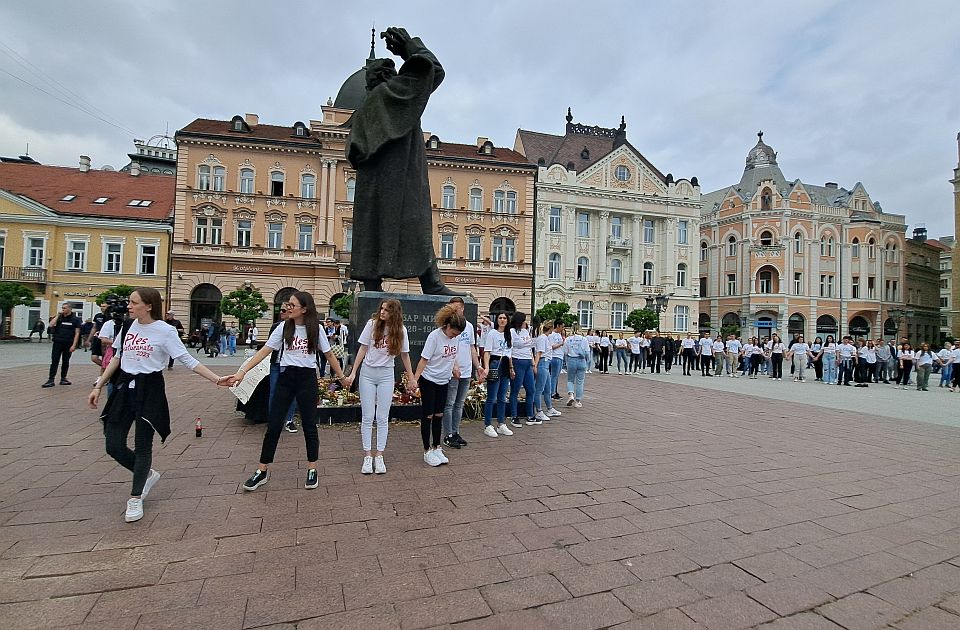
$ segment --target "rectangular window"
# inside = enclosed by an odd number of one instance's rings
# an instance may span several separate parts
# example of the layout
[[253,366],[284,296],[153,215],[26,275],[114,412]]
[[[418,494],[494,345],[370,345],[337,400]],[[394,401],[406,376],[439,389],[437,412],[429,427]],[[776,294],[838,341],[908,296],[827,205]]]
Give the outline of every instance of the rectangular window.
[[802,272],[795,272],[794,275],[794,292],[793,290],[794,295],[803,295],[803,289]]
[[772,278],[769,274],[761,273],[759,280],[759,293],[764,294],[768,294],[772,292]]
[[502,262],[514,262],[516,250],[516,239],[512,238],[498,237],[494,237],[493,242],[493,255],[492,260]]
[[727,255],[731,257],[736,256],[737,252],[737,242],[734,236],[730,236],[727,242]]
[[209,227],[208,218],[196,218],[195,233],[195,243],[202,244],[207,243],[209,231]]
[[578,303],[578,315],[580,327],[584,329],[588,329],[593,327],[593,301],[581,300]]
[[949,279],[944,278],[940,280],[940,288],[943,289],[949,289]]
[[876,299],[876,286],[875,277],[870,276],[867,280],[867,299]]
[[477,188],[472,188],[470,192],[469,201],[469,209],[474,212],[482,212],[482,193],[481,189]]
[[611,219],[610,230],[610,236],[614,239],[622,239],[623,235],[623,221],[621,217],[614,217]]
[[939,297],[939,302],[940,308],[948,308],[949,306],[949,298],[945,297],[941,297],[940,299]]
[[736,274],[727,274],[726,293],[729,296],[736,295]]
[[138,267],[140,275],[156,275],[157,245],[140,245],[139,252],[139,262]]
[[442,190],[441,207],[445,209],[455,209],[455,191],[454,186],[443,186]]
[[210,245],[221,245],[223,241],[223,220],[218,218],[210,219]]
[[699,297],[708,297],[707,292],[708,294],[708,279],[705,277],[700,277],[699,280]]
[[284,192],[284,183],[285,177],[282,172],[275,171],[271,173],[271,185],[270,194],[273,196],[283,196]]
[[645,219],[643,222],[643,243],[650,244],[654,242],[654,221],[650,219]]
[[252,228],[252,220],[237,220],[237,226],[236,241],[235,243],[237,247],[250,247]]
[[549,224],[549,231],[552,233],[561,233],[561,207],[550,207]]
[[108,273],[120,273],[121,269],[122,247],[122,243],[105,243],[103,272]]
[[851,245],[851,258],[855,259],[860,257],[860,245],[858,242]]
[[674,313],[674,330],[681,331],[686,331],[689,327],[689,306],[675,306]]
[[198,190],[210,190],[210,166],[200,166],[198,170]]
[[517,193],[513,191],[507,191],[506,196],[506,209],[507,213],[512,214],[517,214]]
[[5,254],[5,236],[0,234],[0,268],[2,268],[4,260]]
[[493,212],[500,213],[504,212],[505,194],[503,190],[498,190],[494,192],[494,203]]
[[829,274],[821,274],[820,279],[820,297],[833,298],[834,276]]
[[677,224],[677,232],[678,244],[684,245],[688,244],[688,220],[679,220]]
[[42,238],[29,238],[27,247],[28,249],[27,262],[27,266],[32,267],[44,267],[45,249],[45,240]]
[[224,191],[225,187],[224,185],[225,181],[226,169],[223,167],[214,167],[213,172],[213,191]]
[[589,237],[589,214],[581,212],[577,214],[577,237]]
[[283,223],[269,223],[267,227],[267,247],[270,249],[281,249],[283,245]]
[[852,276],[852,298],[856,299],[860,298],[860,281],[859,276]]
[[345,236],[344,249],[348,252],[352,251],[353,229],[352,224],[348,224],[345,228]]
[[84,241],[70,241],[68,247],[66,265],[67,270],[76,271],[85,271],[86,265],[87,243]]
[[468,260],[477,261],[481,260],[481,236],[468,236]]
[[301,181],[301,198],[312,199],[315,197],[315,178],[313,175],[303,174]]
[[313,230],[314,226],[310,224],[298,224],[298,249],[301,251],[313,251]]
[[611,328],[618,329],[623,329],[626,327],[625,322],[627,311],[627,304],[623,302],[612,302],[611,307]]
[[642,273],[642,284],[646,286],[653,286],[653,267],[651,263],[646,263],[643,268]]
[[554,253],[549,256],[548,263],[548,279],[559,279],[560,273],[561,260],[559,254]]
[[450,259],[454,258],[454,234],[441,234],[440,239],[440,257],[446,259]]
[[254,172],[250,169],[241,169],[240,174],[240,192],[243,194],[253,194],[254,190]]

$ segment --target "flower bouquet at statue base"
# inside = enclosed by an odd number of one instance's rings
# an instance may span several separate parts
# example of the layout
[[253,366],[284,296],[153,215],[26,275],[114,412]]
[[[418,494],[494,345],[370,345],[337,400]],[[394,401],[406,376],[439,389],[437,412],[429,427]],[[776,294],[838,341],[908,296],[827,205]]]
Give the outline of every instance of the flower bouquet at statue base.
[[322,407],[333,407],[356,406],[360,404],[359,394],[348,390],[342,387],[338,380],[334,379],[320,378],[318,381],[318,390],[319,400],[318,405]]
[[408,384],[407,375],[403,374],[400,380],[396,383],[393,395],[392,405],[420,405],[420,392],[419,388],[412,392],[407,389]]

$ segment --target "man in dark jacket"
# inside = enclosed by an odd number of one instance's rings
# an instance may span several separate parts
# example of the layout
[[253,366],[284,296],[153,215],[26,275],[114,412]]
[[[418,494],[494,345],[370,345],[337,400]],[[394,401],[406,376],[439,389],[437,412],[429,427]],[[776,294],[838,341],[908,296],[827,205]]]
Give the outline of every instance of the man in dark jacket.
[[[661,363],[663,360],[666,347],[668,340],[661,336],[660,332],[659,329],[651,340],[650,350],[651,356],[650,362],[651,368],[651,373],[655,372],[660,374],[661,368]],[[669,371],[669,367],[667,367],[667,371]]]
[[67,378],[71,354],[78,348],[82,323],[82,319],[73,313],[70,303],[64,303],[61,307],[61,313],[49,320],[48,333],[52,340],[52,354],[48,380],[41,387],[48,388],[55,386],[54,380],[59,365],[61,374],[60,385],[68,385],[72,384]]

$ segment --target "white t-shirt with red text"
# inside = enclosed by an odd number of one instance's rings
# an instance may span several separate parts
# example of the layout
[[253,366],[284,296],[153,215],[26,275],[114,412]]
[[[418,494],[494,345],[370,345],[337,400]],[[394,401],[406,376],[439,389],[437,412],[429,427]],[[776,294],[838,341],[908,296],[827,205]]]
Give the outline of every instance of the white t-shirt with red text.
[[178,330],[161,320],[157,320],[148,324],[142,324],[134,319],[123,341],[118,334],[113,343],[114,351],[119,351],[122,343],[121,369],[129,374],[146,374],[161,371],[166,368],[171,357],[177,360],[190,370],[194,369],[199,364],[198,360],[189,353],[180,339]]
[[458,335],[452,339],[448,338],[442,328],[437,328],[429,334],[420,355],[422,359],[427,359],[428,363],[421,374],[430,381],[439,385],[446,385],[452,377],[452,371],[457,358],[460,341]]
[[[316,353],[308,351],[308,340],[305,326],[301,325],[295,326],[293,339],[289,347],[284,347],[283,336],[284,324],[276,327],[267,340],[265,345],[274,350],[284,350],[278,364],[282,367],[317,367],[317,360]],[[324,353],[330,351],[330,344],[322,328],[319,328],[317,343],[319,352]]]
[[[390,367],[394,366],[396,356],[389,354],[387,341],[385,337],[375,342],[373,339],[374,320],[368,320],[358,340],[360,344],[367,347],[366,354],[364,358],[364,364],[370,367]],[[407,330],[405,326],[401,326],[402,330],[402,341],[400,349],[401,353],[409,353],[409,340]]]

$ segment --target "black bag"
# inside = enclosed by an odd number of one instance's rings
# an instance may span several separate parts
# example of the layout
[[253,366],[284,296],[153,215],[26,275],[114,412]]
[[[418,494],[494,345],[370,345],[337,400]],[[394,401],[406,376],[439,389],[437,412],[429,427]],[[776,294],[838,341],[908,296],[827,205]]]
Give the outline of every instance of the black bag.
[[499,368],[502,363],[502,359],[497,362],[496,366],[491,366],[488,370],[486,377],[487,382],[498,381],[500,378],[500,373]]

